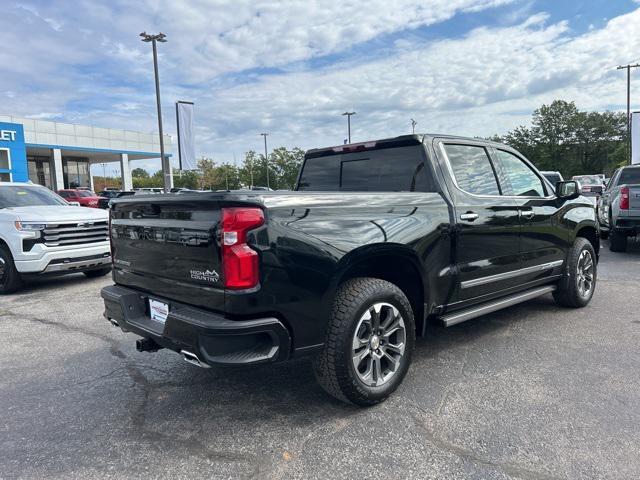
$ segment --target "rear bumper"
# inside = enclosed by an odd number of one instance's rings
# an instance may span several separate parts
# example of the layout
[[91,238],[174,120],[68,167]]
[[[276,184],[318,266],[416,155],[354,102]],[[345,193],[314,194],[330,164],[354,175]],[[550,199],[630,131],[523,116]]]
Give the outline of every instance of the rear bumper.
[[[101,295],[105,303],[104,317],[118,324],[123,331],[130,331],[140,336],[151,339],[162,347],[179,352],[186,352],[197,355],[200,362],[206,365],[242,365],[281,361],[286,360],[289,356],[291,341],[288,330],[278,319],[270,317],[247,320],[231,320],[217,314],[120,286],[113,285],[102,288]],[[169,313],[164,324],[150,318],[148,304],[149,297],[169,304]]]
[[618,217],[615,222],[615,229],[619,231],[623,231],[628,234],[633,235],[637,235],[640,231],[640,218]]

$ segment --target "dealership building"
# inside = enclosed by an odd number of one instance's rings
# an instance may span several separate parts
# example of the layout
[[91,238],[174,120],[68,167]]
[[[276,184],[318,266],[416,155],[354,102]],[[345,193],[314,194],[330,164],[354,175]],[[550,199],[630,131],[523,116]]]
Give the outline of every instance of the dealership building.
[[[122,176],[122,185],[125,190],[132,190],[132,179],[129,161],[147,159],[160,159],[159,135],[140,132],[64,123],[0,115],[0,181],[24,182],[29,181],[57,190],[67,188],[88,187],[93,189],[93,180],[90,165],[117,162]],[[165,152],[171,151],[171,136],[164,135]]]

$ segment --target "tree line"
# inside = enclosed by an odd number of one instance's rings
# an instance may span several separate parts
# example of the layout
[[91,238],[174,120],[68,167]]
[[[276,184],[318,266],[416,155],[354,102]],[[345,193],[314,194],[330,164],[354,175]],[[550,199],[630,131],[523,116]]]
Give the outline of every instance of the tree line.
[[619,166],[629,163],[626,114],[619,112],[590,112],[578,110],[574,102],[556,100],[548,105],[543,105],[532,113],[531,127],[520,126],[503,135],[494,135],[491,139],[511,146],[521,152],[541,170],[549,170],[560,171],[566,179],[574,175],[603,173],[608,176]]
[[[290,150],[284,147],[280,147],[273,150],[268,156],[268,165],[264,155],[258,154],[254,150],[247,151],[240,165],[224,162],[218,163],[213,159],[204,157],[197,161],[198,171],[179,171],[174,168],[174,186],[178,188],[224,190],[232,190],[254,186],[264,187],[268,186],[274,190],[283,189],[293,189],[297,180],[297,176],[304,157],[304,151],[297,147]],[[163,187],[162,171],[158,171],[152,175],[142,168],[132,169],[133,188],[156,187]],[[269,178],[267,182],[267,165]]]

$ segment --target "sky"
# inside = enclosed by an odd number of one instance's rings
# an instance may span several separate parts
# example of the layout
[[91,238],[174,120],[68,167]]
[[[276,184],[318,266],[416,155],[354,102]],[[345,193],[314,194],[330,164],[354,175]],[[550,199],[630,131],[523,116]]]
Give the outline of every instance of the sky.
[[[165,131],[175,136],[175,102],[179,100],[195,102],[196,153],[223,162],[240,162],[247,150],[263,151],[261,132],[268,132],[269,147],[310,148],[342,144],[347,134],[345,110],[358,112],[352,117],[352,142],[411,133],[411,118],[417,121],[416,132],[486,136],[529,123],[532,110],[555,99],[574,100],[581,110],[624,110],[626,106],[626,75],[615,66],[640,61],[640,0],[367,0],[285,0],[281,1],[207,0],[3,1],[0,19],[0,113],[11,115],[150,132],[158,131],[150,45],[140,41],[139,32],[166,33],[168,42],[159,46],[161,92]],[[634,75],[632,108],[640,109],[640,68]],[[159,160],[135,161],[131,166],[159,170]]]

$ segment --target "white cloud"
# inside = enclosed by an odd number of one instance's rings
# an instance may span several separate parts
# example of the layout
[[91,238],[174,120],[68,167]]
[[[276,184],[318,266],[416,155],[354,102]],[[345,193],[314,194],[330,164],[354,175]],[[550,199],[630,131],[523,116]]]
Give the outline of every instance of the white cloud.
[[56,31],[61,31],[63,23],[54,18],[42,16],[36,8],[30,5],[19,4],[18,8],[22,9],[46,23],[51,28]]
[[[599,109],[623,102],[623,79],[609,67],[632,57],[640,46],[640,41],[634,33],[640,18],[638,11],[612,20],[604,28],[573,37],[567,22],[545,25],[546,16],[537,15],[514,27],[475,30],[462,39],[444,40],[402,48],[386,58],[346,68],[336,65],[321,71],[298,72],[284,75],[265,75],[257,82],[203,94],[196,106],[200,116],[212,111],[219,112],[209,118],[207,135],[200,138],[210,152],[241,151],[243,145],[259,146],[258,132],[266,128],[272,132],[271,142],[307,147],[340,143],[345,133],[344,119],[338,115],[349,105],[359,113],[353,118],[352,129],[356,140],[409,133],[409,118],[417,118],[421,131],[438,131],[474,136],[503,132],[528,120],[531,110],[558,97],[577,101],[580,107]],[[256,132],[256,139],[238,136],[246,132]],[[620,37],[628,39],[623,46],[619,41]]]

